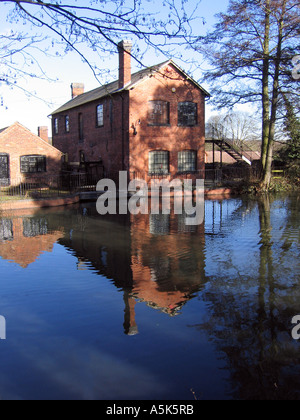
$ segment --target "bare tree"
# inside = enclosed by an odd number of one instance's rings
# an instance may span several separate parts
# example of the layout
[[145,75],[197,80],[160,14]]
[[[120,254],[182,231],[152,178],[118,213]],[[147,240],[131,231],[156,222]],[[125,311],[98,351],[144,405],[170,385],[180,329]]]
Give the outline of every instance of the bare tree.
[[21,83],[29,78],[51,81],[55,81],[46,74],[40,65],[37,58],[41,53],[47,55],[50,59],[51,53],[43,48],[44,38],[40,36],[34,36],[26,34],[17,34],[12,31],[11,32],[0,34],[0,59],[1,63],[0,78],[0,82],[13,88],[17,88],[25,92],[25,94],[35,97],[37,92],[26,90]]
[[[173,56],[178,56],[178,45],[189,44],[195,40],[191,26],[194,20],[198,19],[197,13],[199,2],[196,2],[194,7],[187,12],[187,2],[183,0],[165,0],[159,4],[160,11],[149,12],[149,4],[143,0],[94,0],[64,3],[53,0],[44,1],[36,0],[6,0],[0,2],[0,9],[12,5],[7,17],[9,22],[23,24],[25,28],[24,32],[1,35],[0,42],[0,55],[1,61],[0,80],[12,86],[19,84],[20,77],[46,77],[46,72],[40,68],[35,53],[38,49],[46,54],[63,56],[71,51],[75,51],[90,68],[97,80],[101,83],[103,68],[99,68],[94,62],[102,63],[111,51],[115,52],[118,42],[129,37],[138,41],[135,49],[132,54],[138,63],[142,66],[143,55],[148,48],[153,47],[156,51]],[[147,3],[148,9],[144,8]]]
[[207,72],[206,79],[212,82],[212,93],[218,108],[229,107],[243,103],[257,103],[262,110],[262,160],[263,173],[262,188],[267,190],[270,182],[276,124],[278,120],[278,112],[282,93],[299,98],[299,82],[292,77],[293,71],[293,57],[299,53],[300,15],[300,0],[231,0],[227,13],[220,14],[218,23],[214,31],[206,36],[195,48],[203,54],[214,69]]
[[219,115],[214,115],[210,117],[206,124],[206,138],[209,138],[217,140],[222,140],[227,135],[224,124],[225,122],[225,116],[222,114],[217,114]]
[[230,112],[225,116],[225,123],[227,127],[227,130],[229,138],[232,139],[234,143],[240,147],[243,147],[244,143],[249,140],[253,140],[257,139],[257,122],[253,116],[246,112],[238,111]]
[[211,116],[207,123],[207,136],[217,139],[221,140],[227,138],[231,140],[236,145],[241,148],[243,147],[245,142],[249,140],[256,140],[258,137],[258,123],[255,117],[246,112],[238,111],[230,111],[225,114],[222,114]]

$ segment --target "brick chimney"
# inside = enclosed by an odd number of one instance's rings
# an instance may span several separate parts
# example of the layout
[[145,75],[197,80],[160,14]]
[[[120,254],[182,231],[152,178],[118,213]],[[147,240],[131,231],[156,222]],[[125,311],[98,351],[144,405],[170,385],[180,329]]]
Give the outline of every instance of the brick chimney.
[[132,41],[128,40],[123,40],[118,44],[119,58],[119,88],[121,89],[131,82],[131,57],[132,45]]
[[71,86],[72,99],[76,98],[78,96],[82,95],[84,92],[84,84],[80,83],[72,83]]
[[38,136],[43,140],[48,143],[49,143],[48,131],[48,127],[46,126],[41,126],[39,127],[38,128]]

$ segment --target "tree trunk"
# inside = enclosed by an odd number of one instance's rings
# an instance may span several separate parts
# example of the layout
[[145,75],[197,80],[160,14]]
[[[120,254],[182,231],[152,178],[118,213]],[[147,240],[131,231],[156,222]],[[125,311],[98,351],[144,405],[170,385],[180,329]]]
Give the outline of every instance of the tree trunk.
[[266,166],[268,146],[270,126],[270,115],[269,92],[269,66],[270,30],[270,0],[266,0],[265,5],[265,27],[264,31],[263,60],[263,66],[262,89],[262,117],[263,121],[262,134],[261,164],[264,172]]
[[262,186],[263,190],[268,190],[270,185],[272,174],[273,153],[275,137],[275,131],[277,114],[279,94],[279,85],[280,65],[282,57],[282,52],[283,30],[284,25],[283,21],[286,10],[286,4],[287,0],[284,0],[283,3],[281,17],[278,23],[278,40],[276,56],[275,61],[275,69],[273,85],[273,91],[271,113],[270,126],[269,134],[267,155],[265,167],[263,177]]

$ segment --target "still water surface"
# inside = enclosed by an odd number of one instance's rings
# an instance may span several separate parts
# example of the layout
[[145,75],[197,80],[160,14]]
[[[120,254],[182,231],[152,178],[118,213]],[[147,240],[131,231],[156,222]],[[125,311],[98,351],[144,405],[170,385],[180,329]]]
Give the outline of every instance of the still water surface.
[[96,214],[95,203],[53,210],[4,214],[0,215],[0,314],[6,318],[7,339],[0,341],[0,399],[167,399],[171,400],[196,399],[272,399],[289,398],[300,399],[300,341],[293,340],[291,319],[300,312],[300,276],[299,197],[272,197],[259,201],[246,198],[206,202],[205,224],[195,227],[186,227],[182,216],[168,215],[105,217]]

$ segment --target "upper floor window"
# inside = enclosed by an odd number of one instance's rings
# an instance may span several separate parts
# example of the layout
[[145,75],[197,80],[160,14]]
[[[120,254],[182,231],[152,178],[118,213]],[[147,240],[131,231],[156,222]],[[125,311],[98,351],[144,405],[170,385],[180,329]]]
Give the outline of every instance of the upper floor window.
[[20,159],[20,167],[21,173],[27,174],[38,173],[46,172],[46,158],[45,156],[37,155],[29,155],[27,156],[21,156]]
[[161,175],[170,173],[169,172],[169,152],[167,151],[154,151],[149,153],[149,173],[152,174],[157,174]]
[[185,126],[189,127],[197,125],[197,103],[189,102],[182,102],[178,104],[178,125],[181,126]]
[[65,129],[66,133],[69,133],[70,131],[70,120],[69,116],[65,116]]
[[79,141],[80,143],[84,142],[84,132],[83,119],[83,115],[81,112],[78,116],[78,125],[79,137]]
[[103,104],[99,105],[98,105],[96,109],[96,121],[97,127],[103,127],[104,123],[104,108]]
[[59,132],[59,122],[58,118],[55,118],[54,121],[53,125],[54,129],[54,134],[58,134]]
[[193,172],[197,170],[197,151],[188,150],[186,151],[182,151],[178,153],[178,172]]
[[158,126],[162,126],[169,125],[170,123],[170,109],[169,102],[162,101],[158,100],[154,101],[149,101],[148,106],[148,121],[149,125]]

